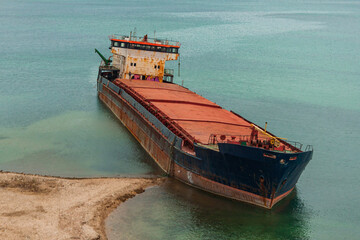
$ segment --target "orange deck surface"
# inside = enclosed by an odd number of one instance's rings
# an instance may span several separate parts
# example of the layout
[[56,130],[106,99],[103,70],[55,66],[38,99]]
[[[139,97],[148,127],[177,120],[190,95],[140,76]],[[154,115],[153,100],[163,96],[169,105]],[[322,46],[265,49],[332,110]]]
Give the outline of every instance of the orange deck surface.
[[130,87],[143,97],[153,104],[178,124],[198,141],[203,144],[207,144],[211,134],[238,135],[250,135],[251,133],[250,123],[239,117],[227,110],[223,109],[216,104],[189,90],[181,86],[174,84],[137,80],[130,80],[122,79],[121,82]]

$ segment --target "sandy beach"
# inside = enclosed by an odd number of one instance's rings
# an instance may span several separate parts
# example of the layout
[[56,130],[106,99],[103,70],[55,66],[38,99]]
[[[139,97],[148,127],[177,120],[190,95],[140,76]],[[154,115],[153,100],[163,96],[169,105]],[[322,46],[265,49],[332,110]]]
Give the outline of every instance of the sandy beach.
[[165,179],[116,178],[72,179],[32,175],[4,172],[0,172],[0,239],[107,239],[105,232],[104,221],[110,212],[114,209],[122,202],[144,191],[147,187],[159,184]]

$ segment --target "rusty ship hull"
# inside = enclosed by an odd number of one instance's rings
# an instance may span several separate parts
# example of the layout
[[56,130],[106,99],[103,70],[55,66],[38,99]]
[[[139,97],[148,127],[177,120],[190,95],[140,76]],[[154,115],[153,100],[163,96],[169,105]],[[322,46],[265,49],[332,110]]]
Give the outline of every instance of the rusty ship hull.
[[[108,72],[100,67],[97,83],[98,97],[117,117],[161,168],[167,174],[191,186],[222,196],[270,209],[293,190],[301,174],[312,157],[313,151],[309,148],[303,151],[287,142],[277,138],[265,130],[236,114],[228,111],[187,89],[172,83],[153,82],[109,77]],[[269,141],[276,138],[277,148]],[[254,134],[255,127],[260,132],[260,136]]]

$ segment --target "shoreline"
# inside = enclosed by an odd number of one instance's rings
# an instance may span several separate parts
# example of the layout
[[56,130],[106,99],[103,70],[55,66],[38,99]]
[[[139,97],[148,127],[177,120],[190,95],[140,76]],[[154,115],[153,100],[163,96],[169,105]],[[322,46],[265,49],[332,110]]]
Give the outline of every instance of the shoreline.
[[105,231],[105,220],[109,214],[123,202],[131,198],[140,193],[144,192],[147,187],[158,185],[165,181],[166,178],[66,178],[0,171],[0,239],[102,239],[107,239]]

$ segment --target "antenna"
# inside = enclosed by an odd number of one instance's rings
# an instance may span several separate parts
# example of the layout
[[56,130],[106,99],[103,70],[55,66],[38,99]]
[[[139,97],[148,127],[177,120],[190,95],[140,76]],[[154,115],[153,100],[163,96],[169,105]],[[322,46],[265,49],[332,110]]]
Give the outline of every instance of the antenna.
[[134,33],[133,34],[135,38],[136,36],[136,26],[134,29]]
[[178,77],[180,77],[180,55],[179,53],[178,64]]

